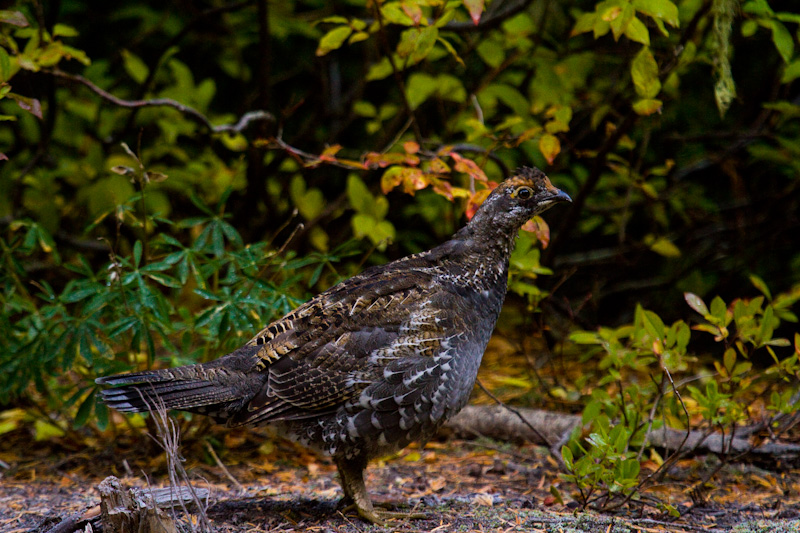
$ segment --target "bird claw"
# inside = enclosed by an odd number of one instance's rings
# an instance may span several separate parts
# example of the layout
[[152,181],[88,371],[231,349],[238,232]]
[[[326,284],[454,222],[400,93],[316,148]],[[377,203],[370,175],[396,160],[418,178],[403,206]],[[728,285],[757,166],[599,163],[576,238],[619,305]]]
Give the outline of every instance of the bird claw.
[[[386,527],[396,522],[412,520],[425,519],[429,516],[424,513],[396,511],[378,510],[373,507],[368,508],[360,507],[355,503],[351,503],[342,510],[343,513],[349,512],[355,510],[361,518],[375,525]],[[385,504],[375,504],[382,506]]]

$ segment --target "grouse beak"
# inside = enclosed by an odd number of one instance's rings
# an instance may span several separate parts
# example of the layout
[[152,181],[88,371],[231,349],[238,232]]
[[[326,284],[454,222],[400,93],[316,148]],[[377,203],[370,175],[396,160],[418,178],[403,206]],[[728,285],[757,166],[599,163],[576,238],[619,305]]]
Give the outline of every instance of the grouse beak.
[[541,203],[543,205],[549,205],[554,204],[558,202],[572,202],[571,198],[568,194],[561,190],[551,186],[546,189],[548,194]]
[[570,202],[571,204],[572,200],[571,198],[566,192],[557,189],[557,193],[553,199],[553,201],[563,201]]

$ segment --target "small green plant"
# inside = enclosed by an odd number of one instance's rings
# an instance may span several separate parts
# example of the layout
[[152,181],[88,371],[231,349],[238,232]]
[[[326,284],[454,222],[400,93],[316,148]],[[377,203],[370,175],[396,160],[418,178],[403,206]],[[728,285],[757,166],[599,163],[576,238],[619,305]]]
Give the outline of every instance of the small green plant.
[[[603,373],[583,410],[583,431],[577,431],[561,451],[566,471],[564,478],[575,485],[577,498],[582,505],[608,509],[645,497],[644,492],[652,481],[661,477],[667,466],[690,450],[680,449],[661,462],[660,469],[641,479],[641,461],[651,431],[668,426],[688,432],[695,431],[733,435],[739,426],[758,416],[768,417],[774,430],[780,433],[779,416],[797,409],[797,385],[800,380],[800,334],[795,334],[794,353],[779,356],[774,349],[792,347],[787,339],[773,337],[782,321],[796,322],[797,318],[789,308],[800,299],[800,286],[773,299],[764,281],[754,276],[750,280],[764,295],[749,300],[738,299],[729,305],[716,296],[708,307],[699,296],[686,292],[685,298],[690,307],[702,315],[704,322],[691,327],[681,319],[667,327],[657,314],[637,306],[633,324],[614,329],[602,328],[595,332],[574,332],[570,340],[580,345],[595,346],[586,351],[585,359],[598,358],[598,371]],[[702,386],[692,384],[693,379],[679,380],[694,359],[687,351],[691,338],[691,329],[711,334],[723,346],[721,359],[712,362],[715,373],[705,378]],[[759,349],[768,352],[774,363],[763,371],[755,371],[750,359]],[[764,413],[755,413],[751,407],[758,398],[766,399]],[[676,510],[665,503],[656,501],[664,510],[674,514]]]

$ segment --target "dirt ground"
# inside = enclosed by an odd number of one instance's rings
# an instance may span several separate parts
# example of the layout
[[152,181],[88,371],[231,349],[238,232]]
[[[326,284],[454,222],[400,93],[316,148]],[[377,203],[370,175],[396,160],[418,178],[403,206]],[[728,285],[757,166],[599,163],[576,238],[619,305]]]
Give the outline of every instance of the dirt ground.
[[[681,514],[680,518],[671,517],[650,504],[633,503],[612,515],[582,510],[572,496],[572,487],[559,479],[557,467],[545,450],[531,446],[520,447],[489,441],[446,440],[430,443],[422,450],[411,447],[393,457],[370,465],[367,484],[374,501],[396,510],[424,513],[425,518],[392,523],[390,530],[410,532],[515,531],[564,533],[589,532],[776,532],[800,531],[800,469],[765,470],[750,464],[726,465],[702,491],[687,491],[696,476],[719,465],[714,457],[698,458],[681,462],[663,483],[646,494],[674,506]],[[307,531],[312,532],[356,532],[384,530],[364,523],[351,513],[343,513],[337,504],[341,494],[333,464],[284,442],[273,443],[257,433],[229,432],[191,441],[181,449],[193,485],[211,490],[206,512],[214,531],[226,533]],[[96,486],[107,476],[116,475],[125,486],[167,487],[165,454],[153,442],[141,435],[122,439],[96,453],[86,450],[67,450],[62,447],[11,445],[13,438],[0,445],[0,531],[10,533],[47,532],[66,517],[95,508],[100,503]],[[188,532],[196,516],[180,518],[181,527]],[[220,463],[209,451],[208,440],[216,440]],[[565,502],[559,503],[551,493],[551,486],[557,487]]]

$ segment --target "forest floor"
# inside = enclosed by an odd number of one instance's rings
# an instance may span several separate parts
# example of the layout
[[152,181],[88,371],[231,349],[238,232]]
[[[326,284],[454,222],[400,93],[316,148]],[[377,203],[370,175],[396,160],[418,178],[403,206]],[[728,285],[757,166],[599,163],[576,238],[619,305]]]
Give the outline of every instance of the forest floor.
[[[390,530],[409,532],[479,531],[576,533],[581,532],[779,532],[800,531],[800,469],[785,468],[777,472],[742,463],[725,465],[702,490],[688,490],[697,477],[720,466],[716,457],[698,457],[678,463],[664,483],[646,494],[676,508],[682,516],[674,518],[653,506],[634,502],[612,514],[580,509],[571,485],[561,480],[555,462],[542,447],[512,445],[490,441],[440,440],[419,449],[412,446],[393,457],[372,464],[367,471],[367,485],[374,502],[399,510],[424,513],[426,518],[392,523]],[[336,504],[341,496],[334,465],[289,443],[271,441],[259,430],[215,430],[201,438],[188,438],[181,451],[194,486],[210,489],[206,513],[214,532],[228,533],[305,531],[346,533],[384,530],[361,522],[353,513],[342,513]],[[142,434],[117,438],[113,447],[92,450],[17,443],[13,437],[0,442],[0,531],[8,533],[47,532],[68,516],[98,507],[100,499],[96,487],[106,476],[116,475],[125,486],[168,487],[166,458],[155,442]],[[180,517],[181,530],[190,531],[189,522],[198,523],[198,514]],[[206,442],[214,442],[222,457],[218,463]],[[563,503],[554,498],[550,486],[558,487]]]

